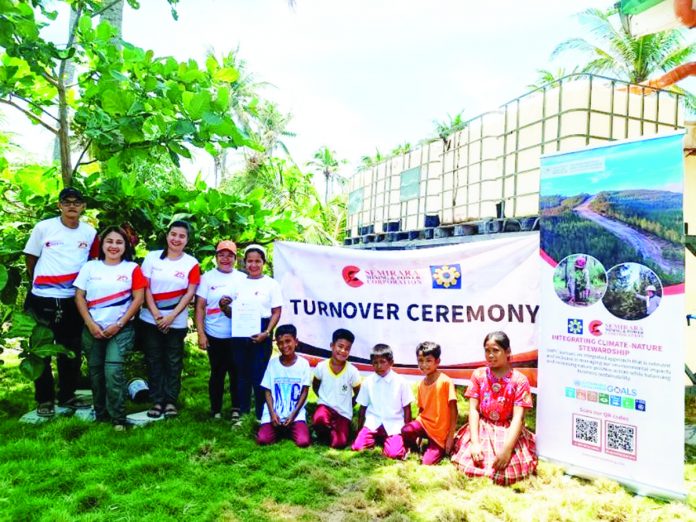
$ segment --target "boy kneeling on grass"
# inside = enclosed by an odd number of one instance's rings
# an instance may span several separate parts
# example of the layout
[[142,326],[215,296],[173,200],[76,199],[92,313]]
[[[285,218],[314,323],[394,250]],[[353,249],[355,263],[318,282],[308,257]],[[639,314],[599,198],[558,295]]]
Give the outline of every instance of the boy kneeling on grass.
[[452,451],[457,419],[457,401],[455,389],[452,380],[438,369],[440,363],[441,347],[436,343],[427,341],[419,344],[416,349],[417,360],[420,371],[424,374],[424,378],[419,385],[417,395],[419,414],[415,421],[408,423],[402,428],[401,433],[405,443],[410,449],[419,450],[421,439],[428,439],[428,443],[422,458],[422,464],[427,465],[437,464],[444,456]]
[[318,398],[318,404],[312,422],[315,432],[320,440],[328,442],[331,448],[340,449],[347,447],[350,434],[350,426],[353,414],[353,399],[360,389],[360,375],[357,369],[347,360],[355,337],[353,333],[346,329],[340,328],[333,333],[331,345],[332,354],[330,359],[321,362],[317,365],[312,386]]
[[410,387],[403,378],[391,370],[393,363],[393,351],[387,344],[376,344],[373,349],[371,355],[371,361],[375,372],[365,379],[361,387],[356,401],[360,405],[358,427],[358,434],[352,446],[353,451],[360,451],[374,447],[378,441],[383,441],[383,453],[386,457],[394,459],[404,459],[407,453],[401,434],[402,427],[411,421],[411,404],[413,397]]
[[310,434],[306,421],[305,405],[311,380],[311,372],[309,364],[305,359],[297,356],[295,351],[298,344],[296,327],[287,323],[277,328],[275,333],[277,345],[281,355],[270,360],[260,385],[265,391],[265,404],[257,437],[258,444],[266,445],[275,443],[279,437],[290,437],[298,447],[308,447],[311,441]]

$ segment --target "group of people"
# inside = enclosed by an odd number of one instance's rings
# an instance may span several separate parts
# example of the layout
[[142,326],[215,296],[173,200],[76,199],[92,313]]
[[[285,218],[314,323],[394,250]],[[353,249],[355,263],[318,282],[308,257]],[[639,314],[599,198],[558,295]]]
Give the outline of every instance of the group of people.
[[[305,409],[310,385],[319,399],[310,424],[318,439],[337,449],[350,445],[357,452],[382,444],[385,457],[403,460],[409,451],[422,452],[423,464],[435,464],[448,455],[461,470],[470,476],[489,476],[497,483],[510,484],[536,470],[535,436],[524,428],[524,410],[533,406],[527,377],[512,368],[510,342],[504,332],[493,332],[483,340],[487,366],[474,371],[466,395],[470,403],[469,423],[457,431],[457,401],[453,381],[439,370],[441,347],[433,342],[419,343],[415,355],[424,378],[417,391],[418,416],[412,420],[411,405],[414,399],[410,386],[393,369],[393,352],[387,344],[375,344],[370,358],[375,371],[363,380],[348,359],[355,337],[347,328],[335,331],[331,343],[331,356],[312,371],[307,360],[295,354],[299,343],[295,325],[278,325],[283,299],[278,283],[263,273],[267,252],[258,244],[244,249],[244,272],[235,269],[238,248],[232,240],[222,240],[215,247],[215,268],[201,275],[198,261],[184,251],[192,234],[186,221],[173,221],[167,231],[165,248],[147,253],[141,266],[134,262],[132,238],[122,227],[108,226],[98,238],[95,230],[79,219],[86,205],[81,192],[68,187],[59,194],[60,216],[37,223],[25,248],[27,267],[32,284],[25,307],[41,323],[51,328],[57,341],[75,354],[58,354],[58,392],[56,398],[50,357],[46,358],[44,371],[34,384],[38,415],[53,416],[55,404],[72,408],[93,407],[97,420],[110,421],[118,431],[125,429],[126,359],[137,338],[145,353],[152,406],[146,414],[153,418],[177,416],[189,305],[195,299],[195,321],[199,348],[206,351],[210,362],[209,393],[211,417],[221,418],[227,377],[234,423],[251,411],[252,389],[256,417],[261,421],[256,441],[263,446],[288,436],[301,448],[312,443]],[[75,396],[83,351],[86,356],[93,395],[93,406]],[[350,444],[354,403],[358,403],[357,435]],[[280,356],[271,359],[273,330]]]
[[[164,249],[148,252],[140,266],[133,261],[132,236],[119,226],[108,226],[98,237],[94,228],[79,219],[85,208],[84,196],[75,188],[66,188],[59,193],[59,216],[42,221],[34,227],[24,250],[31,288],[27,293],[26,308],[38,322],[52,329],[55,341],[73,353],[59,353],[57,357],[58,389],[56,397],[50,356],[45,359],[43,372],[35,382],[35,397],[38,415],[48,417],[55,414],[55,404],[74,409],[93,406],[97,420],[111,421],[118,431],[126,428],[126,360],[137,339],[145,354],[150,397],[153,403],[147,415],[153,418],[177,416],[190,304],[197,297],[195,315],[199,346],[208,353],[211,369],[209,384],[211,413],[215,418],[221,415],[225,377],[229,374],[234,418],[250,412],[252,386],[256,391],[256,415],[260,416],[264,401],[260,383],[272,352],[271,333],[280,318],[282,299],[279,284],[262,273],[267,254],[261,245],[249,245],[244,252],[245,273],[235,270],[237,248],[233,241],[221,241],[216,247],[216,268],[201,276],[198,260],[185,252],[191,233],[189,223],[174,220],[167,229]],[[231,301],[243,301],[254,305],[259,317],[258,331],[251,336],[233,337],[229,318]],[[86,356],[93,397],[92,405],[75,395],[79,380],[82,353]]]
[[418,415],[412,419],[413,395],[409,384],[392,369],[394,361],[392,348],[383,343],[373,346],[370,358],[374,372],[361,381],[359,372],[348,360],[355,337],[348,329],[339,329],[333,332],[330,358],[319,363],[313,373],[306,359],[297,356],[295,350],[299,343],[295,325],[280,325],[275,333],[280,356],[271,360],[261,383],[266,403],[256,441],[262,445],[274,444],[281,437],[291,438],[300,448],[311,444],[310,428],[307,422],[305,408],[310,385],[317,396],[317,406],[311,421],[317,439],[338,450],[349,446],[354,404],[358,405],[357,433],[351,445],[352,450],[361,451],[381,445],[383,454],[390,459],[404,459],[410,451],[422,454],[422,464],[435,465],[449,454],[453,463],[468,476],[488,476],[497,484],[509,485],[533,473],[537,465],[535,437],[524,425],[524,411],[533,406],[529,383],[525,376],[512,368],[510,340],[504,332],[492,332],[484,338],[484,349],[487,366],[474,371],[465,396],[470,400],[469,422],[457,431],[457,397],[452,380],[440,370],[441,346],[432,342],[421,342],[416,349],[417,364],[424,377],[418,387],[416,400]]

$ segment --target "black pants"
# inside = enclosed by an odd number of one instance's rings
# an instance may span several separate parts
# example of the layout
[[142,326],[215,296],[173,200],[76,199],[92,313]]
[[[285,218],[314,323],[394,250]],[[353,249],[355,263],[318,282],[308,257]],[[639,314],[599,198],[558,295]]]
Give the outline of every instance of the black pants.
[[184,347],[184,340],[187,333],[187,328],[170,328],[167,333],[161,332],[156,326],[140,320],[141,340],[148,369],[148,378],[151,398],[154,404],[177,404],[181,387],[181,377],[183,369]]
[[[74,298],[50,298],[36,296],[30,292],[27,297],[25,308],[29,313],[33,314],[38,323],[51,329],[54,335],[54,341],[66,347],[74,353],[75,357],[71,358],[64,354],[57,354],[58,389],[57,399],[60,404],[74,397],[80,379],[81,357],[81,337],[83,322],[76,307]],[[44,358],[44,371],[35,382],[35,399],[38,403],[53,402],[56,398],[54,387],[54,379],[51,364],[51,357]]]
[[239,401],[237,400],[234,359],[233,361],[232,341],[230,338],[222,339],[207,335],[209,345],[207,351],[210,364],[209,392],[211,411],[212,414],[221,413],[225,387],[225,377],[229,376],[229,390],[231,405],[233,409],[239,409]]

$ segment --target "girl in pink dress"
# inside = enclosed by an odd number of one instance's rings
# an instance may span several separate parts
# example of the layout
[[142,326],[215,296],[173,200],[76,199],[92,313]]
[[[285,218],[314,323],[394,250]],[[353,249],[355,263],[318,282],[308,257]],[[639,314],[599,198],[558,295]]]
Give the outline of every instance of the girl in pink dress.
[[469,423],[460,429],[455,439],[455,451],[451,461],[468,476],[488,476],[497,484],[508,485],[528,476],[536,470],[537,460],[534,434],[524,427],[524,410],[533,406],[528,379],[510,365],[511,354],[509,337],[503,332],[492,332],[485,337],[484,344],[487,366],[475,370],[471,377],[471,383],[465,395],[470,401]]

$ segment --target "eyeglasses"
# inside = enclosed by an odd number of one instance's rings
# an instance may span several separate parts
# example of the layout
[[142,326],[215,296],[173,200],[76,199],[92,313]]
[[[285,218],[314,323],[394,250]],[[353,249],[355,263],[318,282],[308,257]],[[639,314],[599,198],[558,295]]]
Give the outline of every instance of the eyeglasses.
[[60,202],[62,206],[70,207],[68,206],[76,207],[80,206],[84,204],[84,201],[78,200],[61,200]]

